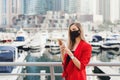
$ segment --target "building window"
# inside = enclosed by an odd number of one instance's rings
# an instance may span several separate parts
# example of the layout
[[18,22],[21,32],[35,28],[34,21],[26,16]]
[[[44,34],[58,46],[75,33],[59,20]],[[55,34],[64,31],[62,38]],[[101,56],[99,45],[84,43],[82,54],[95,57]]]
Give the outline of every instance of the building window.
[[2,13],[6,13],[6,9],[7,5],[6,4],[6,0],[2,0],[2,5],[3,3],[2,8]]
[[5,16],[4,16],[2,20],[2,25],[6,25],[7,24],[7,20]]

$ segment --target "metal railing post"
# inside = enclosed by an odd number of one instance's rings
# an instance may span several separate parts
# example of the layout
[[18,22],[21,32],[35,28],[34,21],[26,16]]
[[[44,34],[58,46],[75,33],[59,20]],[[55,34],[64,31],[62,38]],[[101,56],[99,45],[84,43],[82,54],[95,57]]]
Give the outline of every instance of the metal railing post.
[[[46,80],[46,76],[44,75],[40,75],[40,80]],[[41,70],[40,73],[45,74],[47,72],[45,70]]]
[[51,80],[55,80],[54,71],[54,66],[50,66],[50,68]]

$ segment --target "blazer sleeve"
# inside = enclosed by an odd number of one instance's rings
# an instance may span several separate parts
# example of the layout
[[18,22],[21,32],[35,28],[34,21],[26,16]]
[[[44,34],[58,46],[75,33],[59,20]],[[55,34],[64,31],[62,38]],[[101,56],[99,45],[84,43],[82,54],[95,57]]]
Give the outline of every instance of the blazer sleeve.
[[62,62],[62,65],[65,65],[65,61],[66,61],[67,54],[65,54]]
[[85,69],[85,68],[89,62],[91,57],[92,49],[91,45],[87,44],[85,44],[82,49],[83,49],[82,52],[80,59],[79,59],[81,64],[80,69],[80,70]]

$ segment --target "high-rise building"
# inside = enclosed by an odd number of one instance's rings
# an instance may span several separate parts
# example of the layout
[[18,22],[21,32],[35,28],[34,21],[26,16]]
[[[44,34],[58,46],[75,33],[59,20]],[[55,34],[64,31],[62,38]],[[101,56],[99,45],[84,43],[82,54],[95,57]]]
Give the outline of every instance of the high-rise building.
[[119,16],[119,10],[120,6],[119,2],[120,0],[111,0],[110,5],[110,19],[112,23],[113,23],[120,19]]
[[80,14],[82,15],[86,14],[90,14],[90,6],[91,8],[90,3],[91,0],[90,1],[88,0],[81,0],[80,6],[81,4],[80,9]]
[[103,12],[102,14],[103,16],[104,22],[110,22],[110,0],[103,0],[103,10],[102,8]]
[[69,12],[69,0],[64,0],[64,10],[65,12]]
[[103,6],[104,8],[103,4],[104,6],[103,1],[105,0],[96,0],[97,2],[97,6],[96,4],[97,10],[97,14],[98,14],[102,15],[103,11]]
[[53,8],[53,11],[61,11],[61,3],[62,5],[61,0],[52,0],[53,2],[53,6],[52,4]]
[[119,2],[119,21],[120,19],[120,0]]
[[72,1],[74,0],[69,0],[69,12],[71,13],[75,13],[76,11],[76,2],[77,0]]
[[47,6],[46,1],[47,0],[24,0],[24,14],[31,15],[44,14],[46,10],[46,4]]
[[115,21],[120,19],[119,15],[120,17],[120,0],[99,0],[99,6],[100,4],[99,11],[101,15],[102,13],[103,17],[104,22],[110,23],[108,22],[110,22],[114,23]]
[[24,13],[28,15],[32,15],[41,14],[46,14],[47,11],[63,11],[64,10],[63,3],[64,5],[64,0],[24,0]]
[[76,0],[64,0],[64,11],[68,13],[75,13],[79,11],[78,9],[81,9],[76,7],[80,6],[79,5],[78,1],[79,2],[81,1]]
[[22,14],[22,7],[21,9],[22,4],[22,0],[0,0],[0,25],[3,26],[11,26],[12,25],[12,21],[14,17],[20,15],[18,14]]
[[76,3],[76,12],[80,14],[81,6],[81,0],[77,0]]

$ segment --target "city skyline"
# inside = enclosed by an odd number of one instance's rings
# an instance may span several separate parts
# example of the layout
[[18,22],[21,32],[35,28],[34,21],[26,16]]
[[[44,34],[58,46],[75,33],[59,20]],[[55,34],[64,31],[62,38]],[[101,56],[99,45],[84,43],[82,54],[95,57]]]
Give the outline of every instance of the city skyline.
[[16,18],[20,15],[44,15],[48,12],[47,11],[59,12],[63,12],[69,14],[75,14],[83,16],[80,18],[86,20],[85,18],[90,18],[86,16],[92,16],[94,21],[95,22],[100,21],[104,23],[110,22],[115,23],[115,22],[120,20],[120,1],[118,0],[73,0],[75,1],[71,0],[0,0],[0,25],[12,25],[14,18]]

